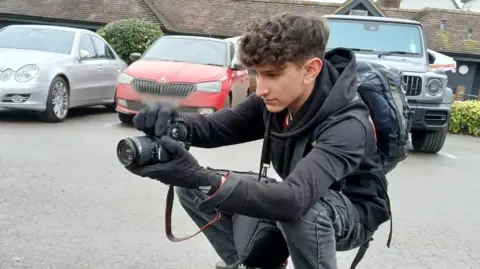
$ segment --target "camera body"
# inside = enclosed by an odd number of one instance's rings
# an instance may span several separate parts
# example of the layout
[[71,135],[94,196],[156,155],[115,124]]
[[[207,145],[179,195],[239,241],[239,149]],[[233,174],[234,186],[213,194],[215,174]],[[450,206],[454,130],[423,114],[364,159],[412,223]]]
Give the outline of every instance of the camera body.
[[[159,143],[160,137],[146,135],[144,136],[140,136],[130,137],[120,140],[117,145],[117,158],[122,165],[128,168],[141,167],[141,166],[150,165],[161,162],[168,162],[172,157],[168,151],[162,149]],[[182,118],[170,118],[167,123],[167,128],[166,135],[177,141],[188,150],[190,146],[188,139],[187,127]]]

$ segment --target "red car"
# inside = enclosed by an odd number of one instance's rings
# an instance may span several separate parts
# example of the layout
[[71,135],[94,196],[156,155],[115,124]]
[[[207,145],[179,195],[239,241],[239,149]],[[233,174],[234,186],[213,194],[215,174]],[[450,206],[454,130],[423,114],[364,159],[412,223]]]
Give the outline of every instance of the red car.
[[235,43],[228,40],[204,37],[171,35],[173,36],[162,36],[152,44],[142,56],[138,53],[134,53],[130,56],[133,63],[119,76],[116,95],[116,109],[121,122],[130,124],[134,115],[147,103],[159,100],[172,100],[178,105],[180,111],[203,113],[208,114],[224,108],[230,108],[241,102],[251,93],[248,72],[243,66],[239,64],[236,57],[237,49]]

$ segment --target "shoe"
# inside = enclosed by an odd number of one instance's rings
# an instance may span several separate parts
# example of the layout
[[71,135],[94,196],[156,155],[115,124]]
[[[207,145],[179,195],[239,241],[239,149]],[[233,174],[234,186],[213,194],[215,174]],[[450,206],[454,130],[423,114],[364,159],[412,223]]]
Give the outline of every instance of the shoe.
[[[218,261],[215,268],[218,269],[259,269],[261,268],[248,267],[242,264],[238,265],[239,266],[234,267],[234,265],[228,265],[223,261]],[[287,260],[277,269],[287,269],[288,260]]]

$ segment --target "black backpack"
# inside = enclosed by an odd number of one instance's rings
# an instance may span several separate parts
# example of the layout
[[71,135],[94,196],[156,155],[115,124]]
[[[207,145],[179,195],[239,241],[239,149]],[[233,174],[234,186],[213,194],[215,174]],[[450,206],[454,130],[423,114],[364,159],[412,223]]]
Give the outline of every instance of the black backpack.
[[409,155],[407,148],[412,117],[413,113],[407,102],[402,72],[395,68],[368,61],[357,61],[357,70],[358,92],[364,102],[368,107],[370,111],[370,115],[375,129],[377,144],[377,151],[381,158],[385,174],[392,170]]

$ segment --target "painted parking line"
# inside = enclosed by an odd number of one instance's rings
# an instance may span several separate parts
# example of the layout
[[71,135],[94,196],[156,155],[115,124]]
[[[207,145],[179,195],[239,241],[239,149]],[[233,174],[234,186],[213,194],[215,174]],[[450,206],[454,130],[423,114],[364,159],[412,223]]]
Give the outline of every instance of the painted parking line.
[[439,151],[438,154],[452,159],[458,159],[458,157],[454,155],[441,151]]

